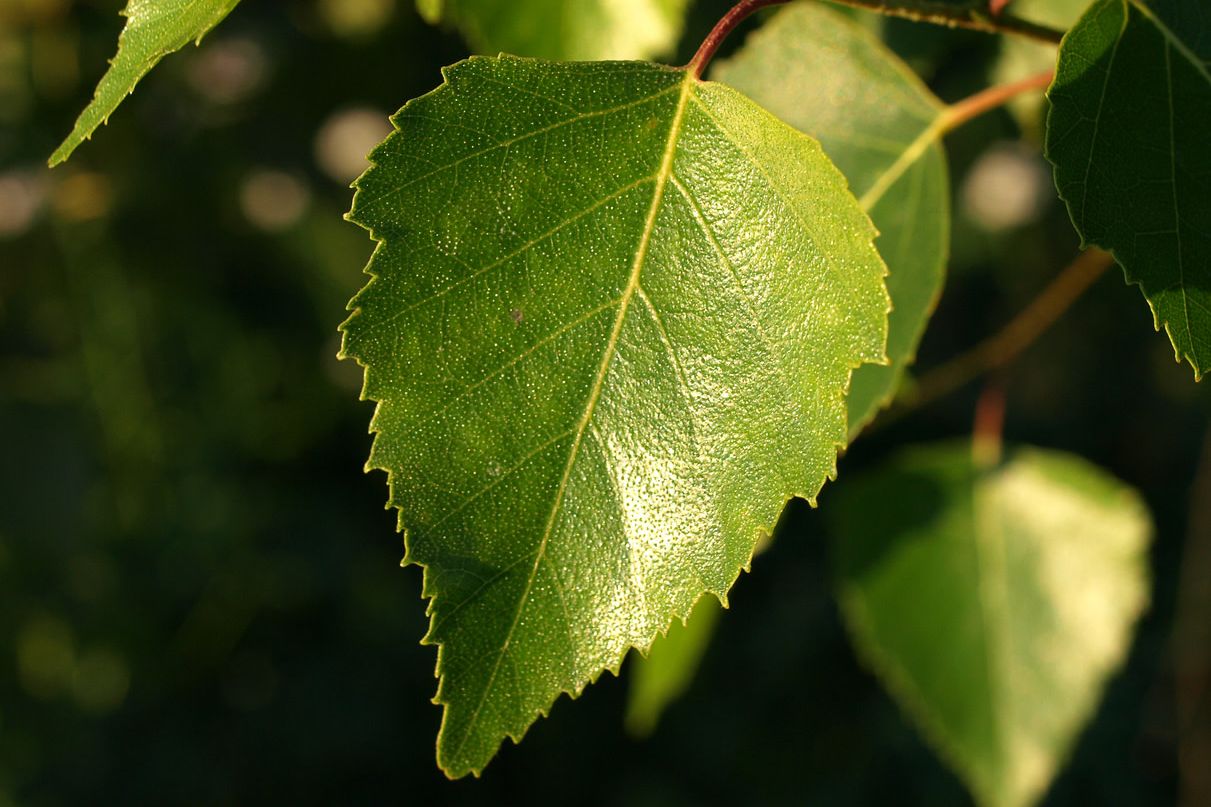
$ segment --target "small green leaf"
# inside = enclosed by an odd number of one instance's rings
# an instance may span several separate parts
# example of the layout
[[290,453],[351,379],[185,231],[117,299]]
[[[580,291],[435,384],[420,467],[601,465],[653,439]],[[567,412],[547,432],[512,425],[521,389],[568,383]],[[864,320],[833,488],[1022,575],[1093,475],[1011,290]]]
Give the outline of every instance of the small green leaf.
[[681,696],[688,688],[709,644],[722,610],[716,598],[704,597],[697,603],[685,623],[673,622],[666,635],[655,641],[648,652],[638,663],[632,662],[625,725],[634,736],[646,736],[652,733],[666,707]]
[[944,284],[950,226],[949,189],[945,154],[940,143],[945,107],[895,54],[891,53],[872,32],[845,15],[816,3],[791,5],[751,36],[735,58],[719,64],[712,76],[736,88],[792,126],[816,138],[843,173],[880,232],[876,244],[889,269],[888,286],[893,305],[887,342],[891,366],[865,366],[855,371],[848,401],[851,439],[892,399],[911,363]]
[[1042,795],[1097,704],[1103,684],[1125,657],[1132,626],[1147,602],[1146,550],[1152,527],[1143,503],[1131,489],[1077,457],[1023,447],[997,468],[976,467],[969,444],[912,448],[867,477],[850,477],[826,509],[833,532],[840,601],[858,649],[898,701],[987,807],[1025,807]]
[[1211,36],[1207,35],[1206,0],[1097,0],[1069,33],[1061,46],[1056,78],[1049,92],[1051,108],[1047,126],[1047,155],[1054,165],[1056,185],[1084,242],[1110,250],[1124,269],[1129,282],[1139,284],[1153,312],[1155,327],[1167,330],[1178,361],[1188,360],[1198,380],[1211,364],[1211,151],[1207,139],[1211,124]]
[[431,22],[443,19],[457,26],[475,52],[493,55],[503,52],[547,59],[582,60],[642,59],[671,53],[681,32],[687,0],[485,0],[417,0],[422,15]]
[[122,14],[128,19],[119,38],[118,51],[98,85],[93,99],[80,115],[71,133],[49,158],[49,165],[54,166],[65,161],[80,143],[89,138],[98,127],[105,122],[125,97],[133,92],[135,86],[164,56],[181,48],[190,41],[199,42],[204,35],[227,16],[240,0],[131,0]]
[[367,366],[364,396],[377,401],[370,467],[389,471],[390,500],[407,528],[407,560],[423,565],[432,621],[426,641],[438,644],[439,702],[445,706],[438,762],[452,777],[482,770],[506,735],[515,739],[564,692],[578,693],[605,669],[616,670],[630,647],[645,648],[706,591],[722,598],[791,495],[814,499],[846,438],[844,395],[852,367],[884,358],[888,303],[872,225],[816,142],[788,127],[728,87],[697,80],[687,71],[640,63],[557,64],[504,57],[470,59],[446,70],[443,87],[406,105],[393,119],[398,130],[372,153],[372,168],[359,180],[351,217],[380,241],[344,329],[344,353]]

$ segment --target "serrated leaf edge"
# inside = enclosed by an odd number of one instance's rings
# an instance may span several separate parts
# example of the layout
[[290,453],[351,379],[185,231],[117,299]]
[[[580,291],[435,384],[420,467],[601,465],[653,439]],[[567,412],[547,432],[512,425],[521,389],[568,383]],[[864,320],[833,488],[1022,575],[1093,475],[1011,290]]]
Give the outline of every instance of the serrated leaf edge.
[[[538,708],[519,733],[506,731],[505,735],[516,746],[539,718],[546,718],[563,694],[574,700],[607,671],[617,677],[628,653],[635,650],[646,656],[657,639],[665,636],[676,619],[685,623],[697,602],[707,595],[715,596],[725,610],[730,607],[727,595],[742,573],[751,572],[752,560],[763,536],[771,537],[777,521],[791,499],[802,498],[814,509],[818,504],[818,494],[825,484],[837,479],[839,455],[848,444],[848,411],[847,400],[854,369],[867,364],[889,364],[886,354],[887,328],[884,324],[881,360],[856,359],[846,363],[844,384],[836,391],[836,402],[839,406],[838,437],[831,441],[832,457],[831,467],[814,493],[784,492],[772,520],[752,525],[753,541],[748,557],[721,593],[708,588],[692,599],[683,611],[674,609],[665,627],[654,632],[644,643],[632,644],[620,652],[616,660],[600,669],[587,680],[557,693],[546,706]],[[389,495],[384,510],[397,509],[397,530],[403,533],[404,555],[401,566],[418,565],[422,570],[422,599],[427,600],[425,613],[430,619],[429,628],[420,643],[437,647],[434,677],[439,680],[439,691],[431,700],[432,704],[444,707],[436,743],[440,769],[450,779],[457,779],[469,772],[475,778],[479,778],[486,766],[467,766],[465,771],[454,773],[441,762],[440,746],[447,722],[449,703],[439,697],[445,644],[427,638],[434,625],[437,594],[431,587],[430,565],[410,559],[409,531],[405,524],[403,510],[390,504],[395,498],[395,473],[389,468],[372,465],[368,459],[363,469],[366,473],[377,470],[386,473]],[[361,312],[357,299],[379,276],[369,269],[386,241],[375,230],[352,219],[362,179],[379,166],[372,151],[368,158],[370,165],[351,185],[355,192],[352,208],[343,218],[366,230],[375,245],[364,271],[370,279],[348,304],[349,315],[338,328],[343,338],[336,358],[341,360],[352,359],[363,371],[363,383],[359,399],[375,401],[375,410],[368,430],[376,444],[382,433],[375,425],[382,402],[367,395],[371,367],[359,358],[347,352],[348,327]],[[442,83],[434,89],[408,102],[391,118],[395,133],[401,131],[395,123],[396,117],[422,98],[429,98],[450,89],[450,73],[465,64],[479,60],[507,58],[533,62],[549,61],[501,54],[497,57],[473,56],[441,69]],[[759,105],[753,104],[775,123],[814,143],[824,153],[815,138],[785,123]],[[684,102],[694,86],[713,83],[696,78],[683,68],[668,68],[686,73],[682,92]],[[880,279],[886,278],[889,271],[873,243],[878,231],[870,224],[871,247],[883,269]],[[827,163],[843,187],[849,188],[848,180],[826,156]],[[675,152],[675,137],[670,137],[667,159]],[[884,281],[882,285],[887,305],[886,310],[890,314],[891,304]],[[659,209],[658,198],[652,209]],[[499,746],[489,761],[499,752]]]
[[[1118,257],[1116,250],[1107,244],[1086,237],[1082,223],[1078,222],[1074,203],[1059,185],[1059,166],[1051,154],[1049,138],[1045,138],[1044,155],[1052,165],[1053,183],[1069,214],[1070,220],[1079,237],[1081,249],[1086,249],[1090,246],[1097,246],[1110,254],[1123,272],[1126,285],[1138,287],[1152,315],[1154,330],[1159,332],[1163,329],[1173,348],[1176,363],[1181,364],[1183,360],[1191,366],[1196,384],[1201,381],[1205,372],[1192,352],[1188,355],[1183,353],[1174,334],[1174,323],[1169,320],[1162,320],[1158,309],[1152,298],[1153,293],[1143,279],[1133,276],[1132,272]],[[1123,11],[1123,22],[1111,56],[1111,64],[1107,70],[1107,84],[1117,49],[1126,31],[1132,7],[1136,8],[1142,16],[1154,25],[1163,38],[1176,45],[1185,57],[1191,59],[1190,52],[1152,12],[1136,0],[1119,0]],[[1059,79],[1059,70],[1045,94],[1049,104],[1048,117],[1048,131],[1050,131],[1050,117],[1055,112],[1050,99]],[[1057,57],[1063,53],[1071,35],[1085,18],[1083,14],[1081,19],[1064,34],[1057,52]],[[1187,323],[1185,341],[1189,342],[1193,351],[1194,333]],[[1206,68],[1194,60],[1195,67],[1207,76]],[[1105,89],[1099,105],[1099,114],[1104,101]],[[1185,292],[1183,280],[1183,297]]]

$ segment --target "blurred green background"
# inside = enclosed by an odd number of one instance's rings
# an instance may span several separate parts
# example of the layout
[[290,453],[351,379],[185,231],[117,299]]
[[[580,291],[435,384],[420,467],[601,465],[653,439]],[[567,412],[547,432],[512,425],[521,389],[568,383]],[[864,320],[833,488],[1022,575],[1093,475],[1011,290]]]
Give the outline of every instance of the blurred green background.
[[[822,521],[800,501],[789,506],[772,547],[738,583],[698,679],[649,740],[631,740],[622,728],[626,681],[605,676],[574,704],[563,698],[517,748],[508,743],[481,779],[448,783],[433,764],[435,649],[417,645],[426,625],[418,569],[398,569],[402,551],[381,475],[363,475],[371,405],[358,402],[360,371],[335,360],[338,326],[372,245],[362,231],[342,220],[364,153],[387,132],[386,114],[440,83],[439,68],[466,55],[458,36],[423,24],[407,0],[313,0],[243,4],[197,48],[169,57],[66,166],[49,172],[44,163],[90,96],[122,27],[116,0],[0,0],[0,805],[282,803],[902,804],[967,805],[969,798],[853,656],[831,597]],[[1211,392],[1176,363],[1141,299],[1113,270],[1002,379],[1008,391],[1007,439],[1077,452],[1142,490],[1157,521],[1153,601],[1124,668],[1047,800],[1047,804],[1173,804],[1181,786],[1180,752],[1211,730],[1177,707],[1177,689],[1206,693],[1207,671],[1191,662],[1208,646],[1207,567],[1191,565],[1211,540],[1211,451],[1204,447]],[[932,366],[987,335],[1023,306],[1077,253],[1076,238],[1054,193],[1031,126],[1000,110],[950,136],[956,217],[950,281],[922,349],[921,366]],[[947,101],[986,86],[998,62],[995,38],[893,22],[884,35]],[[842,462],[840,482],[900,445],[968,433],[978,385],[861,439]],[[697,1],[678,55],[682,62],[730,2]]]

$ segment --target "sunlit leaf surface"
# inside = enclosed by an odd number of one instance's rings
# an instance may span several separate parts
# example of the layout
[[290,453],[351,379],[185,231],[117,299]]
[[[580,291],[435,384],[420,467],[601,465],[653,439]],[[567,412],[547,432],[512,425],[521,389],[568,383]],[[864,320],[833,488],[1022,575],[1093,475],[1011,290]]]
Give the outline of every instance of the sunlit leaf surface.
[[842,172],[880,232],[876,244],[889,269],[888,287],[893,303],[888,342],[889,366],[868,366],[856,370],[848,403],[852,437],[891,400],[913,358],[943,286],[950,234],[950,201],[945,154],[940,143],[944,106],[896,55],[887,50],[872,32],[853,19],[815,2],[789,6],[751,36],[733,59],[720,63],[712,76],[735,87],[792,126],[815,137]]
[[[949,243],[950,207],[945,154],[939,141],[939,121],[944,108],[908,67],[859,21],[817,3],[803,3],[781,10],[748,39],[733,58],[719,62],[712,76],[738,89],[791,125],[816,137],[843,173],[880,231],[876,244],[889,268],[888,288],[893,301],[888,344],[892,366],[868,365],[855,370],[848,399],[851,439],[891,400],[917,347],[942,288]],[[668,641],[658,639],[648,660],[639,660],[633,669],[627,722],[637,732],[653,728],[665,706],[683,691],[699,663],[718,615],[704,607],[697,610],[686,628],[674,623]],[[873,121],[870,127],[855,128],[856,121]]]
[[846,437],[844,393],[853,366],[883,359],[888,302],[872,226],[819,146],[723,85],[700,82],[685,71],[640,63],[558,64],[505,57],[472,59],[448,69],[443,87],[406,105],[393,119],[398,130],[372,154],[373,167],[359,180],[352,216],[380,242],[368,270],[374,278],[352,302],[343,351],[367,367],[364,395],[378,402],[370,467],[389,471],[391,498],[408,533],[408,561],[423,564],[432,620],[427,640],[440,645],[438,702],[446,706],[437,757],[450,776],[480,771],[506,736],[518,738],[561,692],[577,693],[604,669],[615,670],[630,647],[646,647],[706,591],[722,598],[790,496],[816,497]]

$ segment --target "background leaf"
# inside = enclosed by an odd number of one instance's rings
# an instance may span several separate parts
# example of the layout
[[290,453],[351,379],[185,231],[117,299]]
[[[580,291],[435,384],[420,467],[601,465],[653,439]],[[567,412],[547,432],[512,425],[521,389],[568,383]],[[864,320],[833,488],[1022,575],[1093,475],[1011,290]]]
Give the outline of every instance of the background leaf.
[[713,77],[735,87],[791,125],[817,138],[843,174],[880,232],[876,245],[889,268],[888,286],[893,305],[887,342],[891,366],[866,366],[856,370],[848,400],[851,438],[891,400],[913,358],[943,286],[950,233],[950,203],[945,154],[940,144],[944,106],[897,56],[888,50],[871,31],[857,21],[817,3],[803,3],[782,10],[748,39],[736,57],[718,64]]
[[1206,136],[1211,127],[1211,29],[1204,0],[1098,0],[1072,29],[1061,46],[1056,78],[1049,94],[1051,109],[1047,126],[1047,156],[1055,166],[1055,182],[1083,241],[1113,251],[1130,282],[1139,284],[1152,309],[1156,328],[1166,328],[1178,360],[1187,359],[1198,379],[1211,365],[1211,153]]
[[1107,677],[1124,659],[1133,623],[1146,604],[1148,588],[1145,555],[1152,525],[1138,495],[1100,470],[1071,455],[1026,448],[1015,451],[999,467],[977,468],[966,443],[908,449],[876,472],[848,479],[823,514],[832,524],[840,600],[855,643],[894,696],[962,776],[982,804],[1015,807],[1032,803],[1045,790],[1095,706]]
[[419,7],[430,22],[442,18],[456,25],[476,52],[492,55],[502,52],[525,56],[562,60],[598,60],[643,59],[671,52],[682,29],[687,0],[489,0],[418,0]]
[[122,14],[128,19],[119,38],[118,52],[97,87],[94,98],[79,116],[70,134],[49,158],[51,166],[64,162],[79,144],[90,137],[97,127],[105,122],[125,97],[133,91],[136,84],[167,54],[178,50],[190,41],[196,41],[226,17],[240,0],[131,0]]
[[[1000,53],[993,67],[991,78],[994,84],[1008,83],[1055,67],[1057,59],[1057,45],[1015,36],[999,37]],[[1089,5],[1091,0],[1013,0],[1009,7],[1013,14],[1036,23],[1062,30],[1069,30]],[[1042,140],[1045,97],[1034,93],[1026,93],[1013,98],[1007,106],[1032,140]]]
[[853,366],[882,358],[888,303],[871,225],[818,145],[723,85],[696,81],[685,71],[640,63],[558,64],[503,57],[471,59],[446,70],[446,85],[404,107],[393,119],[398,130],[372,154],[373,166],[358,182],[352,217],[381,242],[368,269],[373,278],[351,304],[343,351],[367,367],[364,396],[377,401],[370,467],[388,470],[391,498],[408,530],[408,560],[423,565],[432,621],[427,640],[440,645],[438,701],[446,706],[438,748],[439,764],[453,777],[481,770],[506,735],[516,739],[563,692],[578,693],[604,669],[616,670],[630,647],[646,647],[707,590],[721,599],[791,495],[814,499],[845,440],[844,392]]

